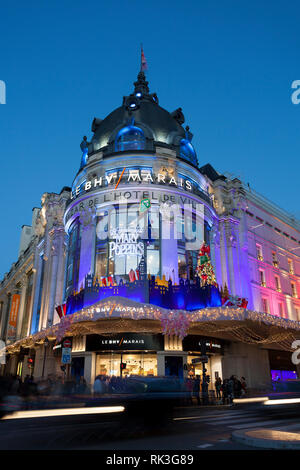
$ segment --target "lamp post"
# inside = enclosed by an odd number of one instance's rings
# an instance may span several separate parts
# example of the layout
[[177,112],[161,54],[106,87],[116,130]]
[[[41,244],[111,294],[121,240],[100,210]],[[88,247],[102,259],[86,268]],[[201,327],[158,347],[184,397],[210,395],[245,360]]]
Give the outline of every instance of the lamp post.
[[[203,404],[207,404],[208,400],[208,385],[206,375],[207,370],[205,366],[206,365],[206,361],[203,360],[202,363],[203,374],[202,377],[202,392]],[[203,358],[203,359],[207,357],[206,352],[206,340],[204,339],[205,340],[201,340],[201,354]]]
[[44,351],[43,364],[42,373],[42,377],[44,377],[45,365],[46,358],[46,354],[47,348],[49,344],[49,341],[47,337],[46,336],[44,343]]

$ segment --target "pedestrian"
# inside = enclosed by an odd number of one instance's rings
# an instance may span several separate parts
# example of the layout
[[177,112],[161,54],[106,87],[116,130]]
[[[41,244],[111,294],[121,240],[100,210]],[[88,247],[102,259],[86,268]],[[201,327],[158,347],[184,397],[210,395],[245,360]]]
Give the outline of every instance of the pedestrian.
[[241,377],[241,388],[242,386],[241,392],[241,396],[245,396],[246,395],[247,387],[246,381],[245,377]]
[[228,396],[230,405],[234,404],[233,403],[234,393],[234,389],[235,383],[234,376],[232,375],[229,380],[228,383]]
[[200,377],[201,376],[197,375],[194,380],[193,385],[193,397],[196,397],[197,401],[197,404],[200,405]]
[[188,397],[187,401],[191,404],[193,404],[193,398],[192,400],[193,394],[193,381],[192,377],[188,377],[185,383]]
[[242,388],[241,381],[235,376],[233,376],[234,382],[234,398],[240,398],[242,393]]
[[228,400],[228,395],[229,391],[228,384],[228,379],[224,379],[222,384],[221,387],[222,397],[223,405],[227,404]]
[[80,376],[78,387],[78,393],[82,394],[86,394],[88,393],[88,389],[86,381],[84,377],[82,376]]
[[104,382],[101,375],[98,375],[95,380],[93,390],[95,395],[102,394],[106,391],[105,390]]
[[215,386],[216,396],[217,400],[221,400],[221,393],[222,381],[220,377],[217,377],[216,381],[215,382]]
[[12,395],[17,395],[20,391],[20,384],[21,382],[18,376],[14,376],[12,380],[11,387],[11,389],[10,390]]

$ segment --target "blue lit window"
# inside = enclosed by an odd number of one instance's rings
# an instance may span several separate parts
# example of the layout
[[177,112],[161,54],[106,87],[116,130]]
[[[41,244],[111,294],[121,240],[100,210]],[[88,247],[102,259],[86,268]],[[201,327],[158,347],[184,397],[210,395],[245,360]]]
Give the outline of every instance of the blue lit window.
[[141,150],[145,148],[145,137],[143,132],[140,128],[133,125],[129,125],[121,129],[117,135],[115,143],[115,151],[137,150]]
[[197,159],[195,151],[193,146],[190,142],[190,141],[186,139],[182,139],[180,145],[180,156],[186,160],[196,165],[197,165]]

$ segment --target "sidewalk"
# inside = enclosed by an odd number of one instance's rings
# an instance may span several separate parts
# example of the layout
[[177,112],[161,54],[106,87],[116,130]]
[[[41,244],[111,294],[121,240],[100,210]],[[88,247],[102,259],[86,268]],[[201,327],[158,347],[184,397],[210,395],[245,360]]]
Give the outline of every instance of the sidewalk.
[[267,449],[265,448],[274,449],[289,449],[300,450],[300,423],[283,427],[275,427],[274,429],[266,428],[257,428],[249,430],[243,430],[232,432],[232,440],[247,445]]

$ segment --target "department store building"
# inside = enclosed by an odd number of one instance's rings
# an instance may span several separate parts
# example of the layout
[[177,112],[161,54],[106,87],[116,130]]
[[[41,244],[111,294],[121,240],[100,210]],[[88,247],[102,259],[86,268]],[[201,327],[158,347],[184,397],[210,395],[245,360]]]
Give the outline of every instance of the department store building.
[[[176,375],[184,377],[202,374],[202,365],[191,361],[202,355],[204,343],[208,359],[207,372],[211,377],[211,388],[216,377],[244,376],[250,388],[266,388],[274,378],[298,378],[298,370],[291,360],[293,340],[299,338],[300,324],[299,278],[300,274],[300,222],[236,178],[225,176],[198,158],[181,107],[170,113],[160,106],[157,95],[150,92],[144,72],[140,72],[130,94],[121,100],[121,106],[102,119],[95,118],[92,123],[92,138],[82,140],[80,166],[70,187],[64,187],[60,193],[43,193],[40,207],[32,209],[32,225],[23,225],[18,258],[0,284],[0,311],[1,339],[6,343],[6,363],[1,366],[2,374],[32,375],[37,380],[50,374],[61,375],[62,347],[66,338],[71,340],[72,359],[66,373],[75,378],[83,375],[91,385],[96,375]],[[197,274],[198,254],[204,241],[208,246],[218,286],[202,286]],[[247,299],[247,308],[241,306],[241,299]],[[224,303],[224,289],[230,296]]]

